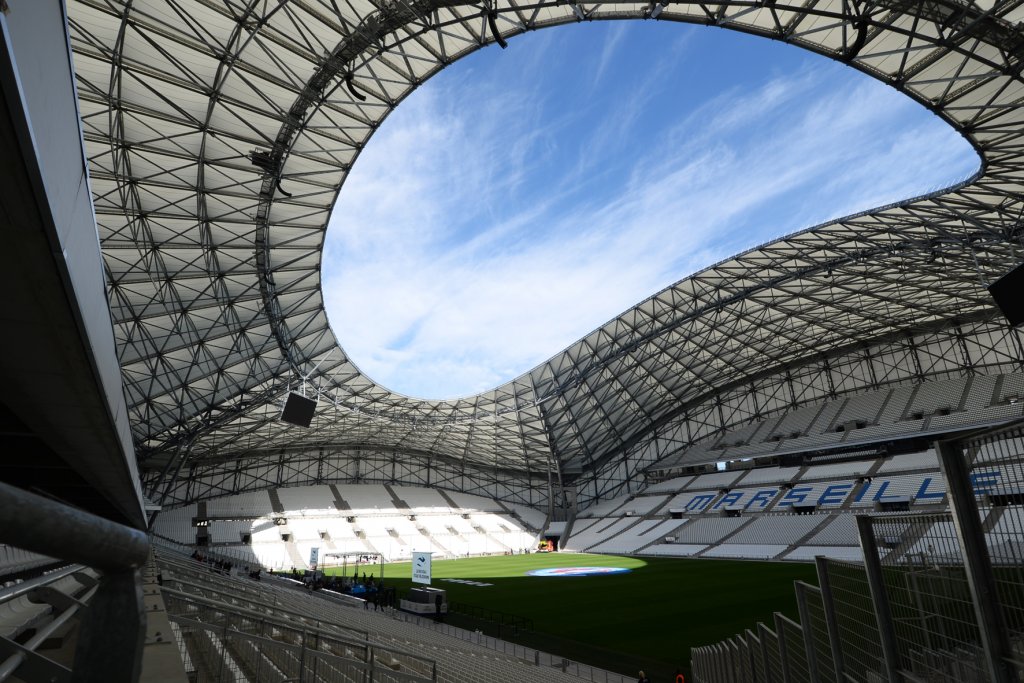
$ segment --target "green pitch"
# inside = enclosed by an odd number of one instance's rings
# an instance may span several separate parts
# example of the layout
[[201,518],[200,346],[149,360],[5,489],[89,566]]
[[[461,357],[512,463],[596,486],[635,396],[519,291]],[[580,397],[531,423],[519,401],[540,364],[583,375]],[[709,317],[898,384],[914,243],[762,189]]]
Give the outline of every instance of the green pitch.
[[[773,612],[780,611],[796,619],[793,580],[800,579],[816,585],[814,564],[775,563],[705,559],[635,558],[582,554],[554,553],[433,561],[431,585],[447,589],[449,603],[461,603],[533,619],[534,634],[500,632],[501,637],[573,659],[632,675],[642,666],[653,680],[669,680],[678,666],[688,672],[690,647],[721,641],[754,626],[759,620],[771,625]],[[631,573],[600,576],[528,577],[530,569],[579,566],[631,568]],[[384,582],[403,591],[412,585],[410,563],[384,565]],[[485,624],[460,623],[458,614],[452,614],[448,621],[498,635],[497,627],[488,630]],[[467,579],[494,585],[479,586],[443,581],[447,578]],[[360,568],[379,573],[379,566]]]

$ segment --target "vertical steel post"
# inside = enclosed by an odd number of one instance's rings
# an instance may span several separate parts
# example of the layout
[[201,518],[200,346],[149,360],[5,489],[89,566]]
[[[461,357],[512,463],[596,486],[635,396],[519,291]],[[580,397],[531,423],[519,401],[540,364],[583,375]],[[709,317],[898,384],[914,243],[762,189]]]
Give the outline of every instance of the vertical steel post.
[[1013,683],[1018,680],[1010,665],[1012,650],[1000,605],[997,588],[968,466],[960,446],[952,442],[940,441],[934,444],[939,457],[941,470],[946,479],[950,505],[967,578],[989,672],[994,683]]
[[845,683],[844,665],[840,634],[833,600],[830,579],[828,558],[823,556],[816,556],[815,561],[819,585],[821,592],[824,612],[836,678],[836,683]]
[[75,683],[87,683],[116,680],[137,681],[141,670],[142,652],[146,631],[146,620],[140,572],[136,570],[104,573],[99,582],[99,587],[85,611],[80,627],[73,668]]
[[811,681],[819,681],[819,676],[817,662],[817,655],[814,643],[810,614],[807,604],[806,585],[801,581],[794,582],[798,606],[798,610],[804,642],[809,677]]
[[870,516],[857,514],[856,519],[859,537],[865,563],[866,574],[879,632],[880,644],[885,664],[887,678],[892,683],[899,683],[899,655],[893,620],[884,581],[880,559]]

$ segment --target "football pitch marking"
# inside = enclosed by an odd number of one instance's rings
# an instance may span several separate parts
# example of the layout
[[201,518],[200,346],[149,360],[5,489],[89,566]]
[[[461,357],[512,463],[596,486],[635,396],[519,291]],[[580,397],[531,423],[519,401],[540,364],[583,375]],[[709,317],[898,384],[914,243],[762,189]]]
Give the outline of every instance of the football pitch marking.
[[633,570],[621,567],[554,567],[527,571],[528,576],[550,577],[555,576],[580,576],[603,575],[627,573]]
[[456,583],[480,587],[487,587],[494,585],[491,583],[480,582],[466,579],[448,578],[444,578],[440,580],[447,582]]

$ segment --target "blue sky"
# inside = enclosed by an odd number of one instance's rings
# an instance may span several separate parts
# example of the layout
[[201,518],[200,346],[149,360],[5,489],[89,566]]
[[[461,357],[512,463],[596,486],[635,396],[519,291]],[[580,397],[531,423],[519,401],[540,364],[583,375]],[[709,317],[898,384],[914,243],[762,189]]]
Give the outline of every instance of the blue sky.
[[723,30],[649,21],[585,23],[528,34],[510,41],[507,51],[493,45],[465,58],[426,83],[395,110],[366,147],[343,188],[328,229],[323,268],[325,301],[332,326],[346,352],[371,378],[400,393],[425,398],[452,398],[490,389],[525,372],[635,304],[713,262],[798,229],[948,185],[977,171],[978,159],[967,143],[943,122],[901,94],[840,64],[782,44]]

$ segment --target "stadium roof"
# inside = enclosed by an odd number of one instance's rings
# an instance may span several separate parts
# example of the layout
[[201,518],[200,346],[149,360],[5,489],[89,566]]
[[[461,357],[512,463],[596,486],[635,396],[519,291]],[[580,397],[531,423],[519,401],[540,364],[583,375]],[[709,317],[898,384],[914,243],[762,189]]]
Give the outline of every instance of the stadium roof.
[[[370,447],[522,471],[594,467],[629,448],[658,426],[723,390],[880,339],[992,319],[996,314],[984,286],[1021,261],[1024,32],[1022,2],[804,0],[714,3],[397,0],[379,3],[362,0],[73,0],[69,16],[92,187],[125,388],[141,465],[151,470],[189,462],[326,446]],[[364,375],[343,352],[344,340],[359,330],[329,328],[320,289],[321,247],[334,200],[359,152],[390,111],[419,84],[463,55],[526,31],[584,20],[653,18],[731,28],[795,44],[846,63],[892,85],[938,114],[972,143],[983,160],[978,176],[958,187],[843,219],[786,237],[707,268],[637,305],[533,370],[491,391],[455,400],[422,400],[396,394]],[[280,404],[289,388],[315,392],[320,403],[311,429],[279,422]]]

